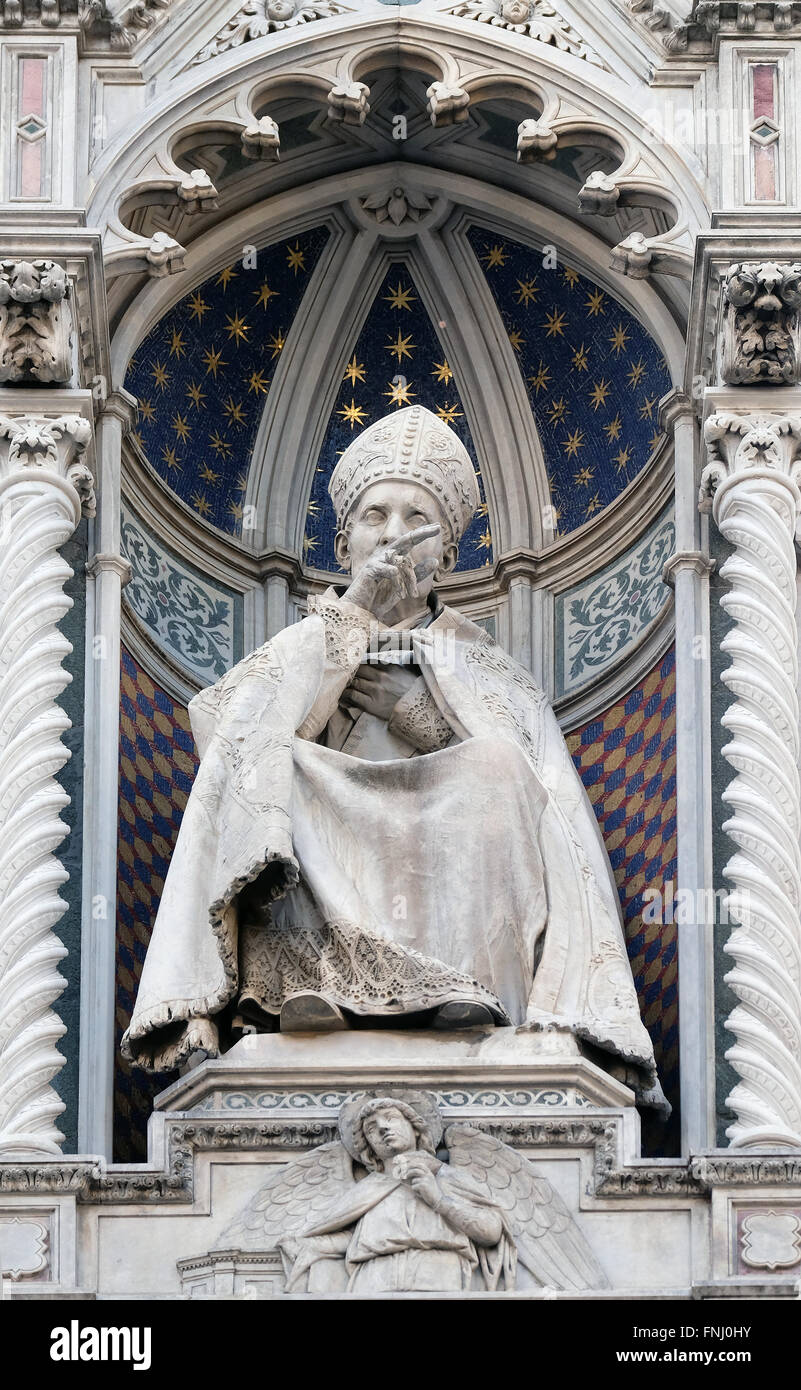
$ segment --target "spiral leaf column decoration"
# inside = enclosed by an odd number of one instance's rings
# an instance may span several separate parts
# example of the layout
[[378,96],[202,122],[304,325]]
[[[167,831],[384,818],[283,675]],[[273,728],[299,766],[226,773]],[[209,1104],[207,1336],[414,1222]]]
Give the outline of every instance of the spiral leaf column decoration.
[[56,1154],[63,1139],[54,1121],[64,1107],[50,1083],[64,1062],[55,1045],[66,1029],[51,1008],[66,984],[57,967],[66,950],[52,930],[67,907],[58,891],[68,876],[55,854],[68,831],[60,815],[69,799],[56,779],[70,754],[61,739],[71,722],[56,702],[71,678],[61,664],[72,648],[57,626],[72,604],[63,589],[73,571],[58,554],[84,514],[93,514],[92,476],[84,460],[92,429],[87,421],[77,416],[42,418],[0,416],[0,1159]]
[[721,751],[736,773],[722,796],[731,813],[723,827],[737,847],[723,872],[730,886],[725,905],[736,925],[724,949],[736,962],[725,977],[739,1001],[725,1024],[736,1039],[725,1055],[741,1078],[726,1100],[737,1120],[726,1130],[733,1147],[784,1148],[801,1146],[801,783],[799,776],[798,648],[795,534],[801,508],[798,455],[801,438],[801,418],[726,414],[712,416],[704,428],[710,461],[702,476],[702,503],[713,494],[712,512],[720,531],[735,549],[720,571],[729,586],[720,603],[734,623],[721,648],[731,660],[721,678],[735,698],[721,719],[730,739]]

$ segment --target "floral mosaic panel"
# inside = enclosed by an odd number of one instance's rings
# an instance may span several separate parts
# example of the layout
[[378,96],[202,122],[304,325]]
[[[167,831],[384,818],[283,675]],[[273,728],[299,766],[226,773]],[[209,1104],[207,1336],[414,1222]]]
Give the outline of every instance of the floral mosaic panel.
[[[413,404],[423,405],[454,429],[475,462],[476,457],[457,380],[407,267],[397,264],[390,269],[378,291],[350,356],[330,419],[315,472],[307,511],[304,552],[307,562],[319,569],[336,572],[340,569],[333,551],[337,525],[328,493],[328,482],[339,457],[361,430],[391,411]],[[459,546],[458,570],[470,570],[490,564],[493,556],[491,529],[480,475],[481,504]]]
[[213,583],[165,548],[144,524],[124,509],[121,524],[121,550],[132,566],[132,579],[123,591],[124,602],[148,630],[161,648],[181,667],[209,684],[222,677],[242,654],[242,599],[232,591]]
[[643,325],[605,290],[567,264],[544,265],[544,253],[474,225],[468,238],[491,290],[519,364],[538,431],[551,490],[552,521],[557,534],[568,534],[607,506],[638,475],[662,438],[658,425],[658,402],[673,385],[664,356]]
[[675,529],[672,512],[661,518],[643,539],[599,574],[561,595],[556,599],[556,690],[559,695],[569,694],[622,659],[655,620],[670,599],[670,591],[661,578],[663,566],[675,548]]

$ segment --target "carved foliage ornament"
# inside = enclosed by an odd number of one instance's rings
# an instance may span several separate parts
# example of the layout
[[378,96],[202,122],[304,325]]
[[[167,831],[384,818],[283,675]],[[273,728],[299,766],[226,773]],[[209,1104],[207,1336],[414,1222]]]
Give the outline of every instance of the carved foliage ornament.
[[344,12],[344,8],[330,0],[248,0],[234,16],[200,52],[193,60],[193,65],[200,64],[238,47],[244,43],[261,38],[271,33],[300,25],[314,20],[328,18]]
[[399,185],[390,190],[371,195],[361,201],[362,207],[373,214],[377,222],[382,223],[388,221],[397,226],[409,221],[417,223],[425,213],[431,210],[431,203],[423,194],[405,190]]
[[88,420],[75,416],[64,416],[53,419],[38,419],[25,416],[11,418],[0,416],[0,440],[8,440],[8,450],[5,470],[0,462],[0,482],[5,471],[14,471],[18,468],[39,468],[60,474],[76,489],[84,516],[95,515],[95,502],[92,473],[85,460],[85,451],[91,436],[91,428]]
[[49,260],[38,260],[34,262],[5,260],[0,263],[0,382],[16,384],[35,382],[66,384],[71,380],[71,319],[68,303],[70,288],[68,277],[62,267]]
[[467,0],[450,11],[455,15],[526,35],[601,67],[606,66],[599,56],[581,36],[557,11],[547,0]]
[[801,373],[801,329],[799,325],[799,309],[801,305],[801,264],[762,263],[738,263],[730,267],[724,285],[725,317],[724,321],[722,374],[724,382],[734,385],[760,383],[784,384],[797,382]]

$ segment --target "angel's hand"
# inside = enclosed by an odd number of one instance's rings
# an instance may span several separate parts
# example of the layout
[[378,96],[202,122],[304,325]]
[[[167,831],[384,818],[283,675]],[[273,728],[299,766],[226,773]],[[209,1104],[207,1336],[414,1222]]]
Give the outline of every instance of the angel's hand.
[[411,552],[418,546],[440,535],[441,529],[438,524],[432,523],[418,528],[385,545],[379,546],[355,576],[345,595],[348,601],[372,613],[379,619],[403,599],[418,596],[418,582],[430,577],[435,571],[439,562],[434,556],[415,564]]
[[442,1165],[434,1156],[417,1151],[412,1154],[399,1155],[394,1161],[393,1168],[395,1175],[399,1177],[423,1200],[430,1206],[437,1206],[442,1196],[435,1174]]
[[393,1175],[403,1180],[415,1175],[421,1175],[427,1172],[434,1174],[438,1172],[442,1165],[440,1160],[433,1155],[420,1150],[398,1155],[393,1160],[392,1167]]

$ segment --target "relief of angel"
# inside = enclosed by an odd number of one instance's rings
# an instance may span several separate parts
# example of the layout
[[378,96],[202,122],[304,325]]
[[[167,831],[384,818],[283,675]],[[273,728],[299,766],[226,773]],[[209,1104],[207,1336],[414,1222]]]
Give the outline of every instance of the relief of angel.
[[399,1292],[509,1291],[519,1287],[577,1290],[606,1288],[608,1281],[561,1197],[531,1163],[500,1141],[465,1123],[444,1124],[431,1096],[405,1091],[390,1095],[363,1097],[342,1107],[339,1118],[340,1140],[318,1147],[282,1168],[259,1192],[225,1232],[218,1248],[257,1251],[280,1250],[286,1277],[285,1293],[378,1295]]

